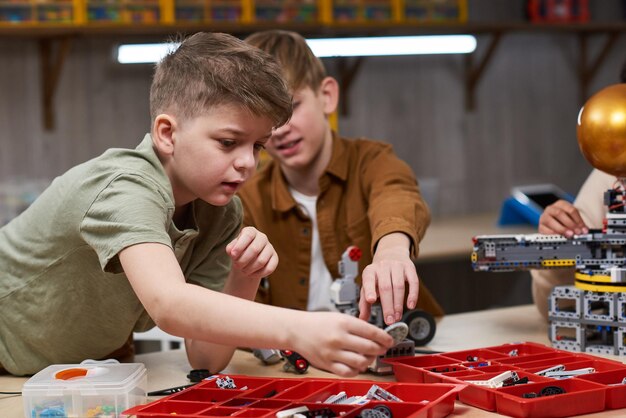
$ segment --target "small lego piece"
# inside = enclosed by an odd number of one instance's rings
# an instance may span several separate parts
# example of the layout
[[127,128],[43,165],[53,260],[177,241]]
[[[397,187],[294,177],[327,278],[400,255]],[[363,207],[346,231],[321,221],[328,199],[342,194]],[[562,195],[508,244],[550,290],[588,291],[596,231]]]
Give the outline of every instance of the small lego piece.
[[280,362],[282,358],[280,350],[274,349],[253,349],[253,355],[260,360],[265,364],[274,364]]
[[345,391],[342,391],[338,393],[330,396],[325,400],[321,403],[330,404],[335,404],[339,403],[343,400],[347,399],[347,395],[346,395]]
[[392,337],[394,341],[394,346],[398,344],[404,340],[407,336],[409,331],[408,325],[402,322],[397,322],[390,325],[383,330]]
[[565,370],[565,366],[563,365],[555,365],[537,372],[534,374],[541,376],[545,376],[545,374],[549,372],[560,371]]
[[498,388],[503,386],[505,382],[509,381],[510,382],[514,382],[520,379],[517,373],[513,371],[505,371],[494,377],[490,379],[486,380],[471,380],[466,382],[480,386],[485,386],[491,388]]
[[384,389],[377,385],[372,385],[365,396],[366,398],[374,400],[386,401],[397,402],[403,402],[402,400]]
[[296,407],[280,411],[275,414],[276,418],[288,418],[292,417],[296,414],[308,411],[308,407],[304,406],[298,406],[300,407]]
[[540,396],[550,396],[555,395],[562,394],[566,392],[562,387],[558,386],[545,386],[540,392]]
[[333,418],[337,416],[330,408],[321,408],[319,409],[311,410],[298,413],[298,415],[302,415],[305,418]]
[[293,351],[289,350],[281,350],[280,353],[285,358],[286,362],[283,368],[286,371],[291,371],[300,374],[306,373],[308,369],[309,365],[308,361],[299,354]]
[[207,378],[213,374],[208,370],[206,369],[193,369],[195,370],[191,370],[187,377],[191,382],[197,383]]
[[217,378],[216,380],[216,384],[218,388],[223,389],[236,389],[237,387],[233,380],[233,379],[228,376],[224,376],[223,378]]
[[590,367],[584,368],[572,370],[550,371],[545,373],[544,376],[547,377],[559,379],[565,379],[584,374],[595,373],[595,368]]

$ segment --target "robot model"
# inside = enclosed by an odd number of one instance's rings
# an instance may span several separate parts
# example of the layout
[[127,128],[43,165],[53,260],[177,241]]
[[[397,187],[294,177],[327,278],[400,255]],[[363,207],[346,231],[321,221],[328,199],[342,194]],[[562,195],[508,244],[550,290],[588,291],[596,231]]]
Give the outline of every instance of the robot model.
[[[386,354],[377,358],[369,367],[370,371],[379,374],[391,373],[391,366],[384,362],[385,358],[414,355],[415,346],[422,346],[431,341],[436,331],[436,324],[432,315],[424,311],[417,309],[405,312],[400,322],[385,328],[381,305],[377,304],[372,306],[370,318],[368,322],[380,328],[384,328],[396,340],[396,344],[388,350]],[[359,285],[355,281],[359,273],[358,264],[362,254],[360,249],[355,246],[350,246],[344,252],[338,264],[338,269],[341,277],[333,281],[330,289],[332,301],[340,312],[354,316],[358,316]],[[406,325],[404,334],[401,333],[400,323]]]
[[626,84],[607,87],[592,97],[580,111],[578,127],[578,139],[582,152],[593,166],[617,177],[616,185],[604,193],[604,203],[608,209],[603,228],[568,239],[559,235],[495,235],[475,237],[472,256],[472,265],[475,271],[490,271],[494,272],[537,269],[575,269],[574,286],[558,286],[553,289],[549,301],[550,339],[554,347],[567,350],[603,354],[626,355],[626,187],[626,158],[623,150],[626,150]]

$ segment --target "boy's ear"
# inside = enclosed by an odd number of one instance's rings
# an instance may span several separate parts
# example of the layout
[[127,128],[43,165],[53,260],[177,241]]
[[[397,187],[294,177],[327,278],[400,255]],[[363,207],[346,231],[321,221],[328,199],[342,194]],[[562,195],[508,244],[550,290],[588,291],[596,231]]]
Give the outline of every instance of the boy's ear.
[[323,97],[324,113],[328,115],[332,114],[336,109],[338,104],[339,96],[339,88],[337,80],[332,77],[325,77],[321,83],[320,89],[320,93]]
[[159,114],[155,119],[153,126],[153,133],[152,138],[154,146],[156,147],[160,155],[169,155],[173,153],[175,141],[175,134],[177,126],[176,120],[171,115],[163,114]]

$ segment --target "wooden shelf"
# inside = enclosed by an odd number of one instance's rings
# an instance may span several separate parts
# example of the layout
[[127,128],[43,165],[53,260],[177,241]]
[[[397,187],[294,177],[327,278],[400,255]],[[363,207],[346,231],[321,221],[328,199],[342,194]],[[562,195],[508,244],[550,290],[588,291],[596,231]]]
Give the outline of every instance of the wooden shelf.
[[490,35],[496,33],[525,32],[600,34],[626,32],[626,23],[537,24],[524,22],[516,23],[486,23],[432,24],[406,22],[400,23],[386,22],[321,24],[317,23],[291,23],[261,22],[246,24],[230,22],[156,24],[129,24],[104,22],[100,23],[93,22],[84,25],[43,23],[0,24],[0,36],[22,37],[33,38],[67,36],[152,36],[168,35],[174,33],[191,33],[199,31],[220,31],[240,35],[251,33],[260,30],[275,28],[297,31],[311,37],[332,36],[353,36],[394,35],[461,34]]
[[[626,23],[530,23],[526,22],[492,23],[429,23],[404,21],[396,22],[305,23],[259,22],[251,23],[229,22],[154,24],[129,24],[105,22],[77,24],[66,24],[22,23],[13,25],[5,23],[0,23],[0,37],[22,38],[40,40],[41,62],[48,62],[47,69],[42,66],[42,74],[44,82],[44,109],[46,128],[53,129],[53,98],[59,73],[62,68],[70,40],[75,38],[100,37],[129,41],[161,41],[173,34],[188,34],[200,31],[227,32],[241,37],[257,31],[277,28],[296,31],[307,37],[403,35],[465,34],[480,35],[479,42],[485,45],[477,51],[465,56],[465,84],[466,108],[469,112],[475,108],[475,93],[488,66],[505,36],[511,33],[540,33],[573,35],[578,37],[579,49],[579,63],[578,68],[581,105],[588,97],[588,86],[622,33],[626,32]],[[351,65],[344,59],[339,66],[344,98],[348,97],[350,82],[358,70],[363,58],[358,58]],[[592,36],[600,36],[605,39],[595,54],[591,54],[588,47],[588,39]],[[347,113],[347,102],[343,102],[341,108]],[[51,55],[55,49],[59,51],[56,58]],[[60,45],[54,49],[54,44]]]

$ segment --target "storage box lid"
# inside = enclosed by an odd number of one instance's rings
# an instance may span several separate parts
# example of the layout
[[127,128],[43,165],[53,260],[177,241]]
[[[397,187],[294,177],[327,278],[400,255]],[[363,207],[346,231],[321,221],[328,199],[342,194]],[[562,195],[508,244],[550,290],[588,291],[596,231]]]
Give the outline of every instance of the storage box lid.
[[23,393],[26,394],[43,391],[47,396],[56,393],[63,393],[69,391],[78,392],[82,394],[99,393],[112,390],[121,391],[126,391],[132,388],[146,373],[145,366],[141,363],[130,363],[126,364],[61,364],[48,366],[30,378],[23,386]]

